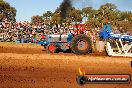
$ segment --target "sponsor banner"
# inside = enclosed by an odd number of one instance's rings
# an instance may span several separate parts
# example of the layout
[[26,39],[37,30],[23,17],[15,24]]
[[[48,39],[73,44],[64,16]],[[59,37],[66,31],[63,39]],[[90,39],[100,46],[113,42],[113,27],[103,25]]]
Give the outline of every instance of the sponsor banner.
[[78,76],[77,79],[78,84],[82,85],[87,83],[91,84],[90,83],[94,84],[92,83],[105,83],[105,84],[109,83],[113,84],[111,83],[130,83],[131,79],[130,81],[130,75],[84,75],[82,76]]

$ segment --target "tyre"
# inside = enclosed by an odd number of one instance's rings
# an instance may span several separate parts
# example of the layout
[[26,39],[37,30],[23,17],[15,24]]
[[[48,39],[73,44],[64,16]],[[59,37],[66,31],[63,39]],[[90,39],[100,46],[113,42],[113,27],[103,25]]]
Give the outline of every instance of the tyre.
[[57,52],[57,48],[55,44],[50,44],[46,46],[46,51],[49,53],[56,53]]
[[92,43],[91,45],[91,40],[87,35],[81,34],[76,36],[72,39],[72,40],[70,44],[70,47],[73,52],[74,53],[79,55],[83,54],[87,54],[91,52],[92,50],[92,45],[91,47]]

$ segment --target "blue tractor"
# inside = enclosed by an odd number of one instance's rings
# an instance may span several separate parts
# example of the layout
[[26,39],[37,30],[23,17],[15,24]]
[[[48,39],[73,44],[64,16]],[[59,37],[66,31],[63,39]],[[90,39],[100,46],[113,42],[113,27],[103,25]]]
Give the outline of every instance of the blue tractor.
[[44,46],[46,48],[47,52],[52,53],[58,52],[60,50],[64,51],[71,50],[76,54],[85,54],[90,52],[91,50],[91,42],[90,38],[83,34],[78,35],[77,34],[74,38],[73,35],[70,33],[66,35],[56,34],[58,35],[52,34],[44,36],[46,37],[44,41],[40,42],[37,43],[40,44]]

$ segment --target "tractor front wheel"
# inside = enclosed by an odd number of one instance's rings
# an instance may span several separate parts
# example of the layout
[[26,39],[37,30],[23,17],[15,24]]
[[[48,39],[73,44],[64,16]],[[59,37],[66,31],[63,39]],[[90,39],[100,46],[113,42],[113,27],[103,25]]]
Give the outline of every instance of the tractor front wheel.
[[50,44],[46,46],[46,51],[49,53],[56,53],[57,49],[57,48],[55,44]]

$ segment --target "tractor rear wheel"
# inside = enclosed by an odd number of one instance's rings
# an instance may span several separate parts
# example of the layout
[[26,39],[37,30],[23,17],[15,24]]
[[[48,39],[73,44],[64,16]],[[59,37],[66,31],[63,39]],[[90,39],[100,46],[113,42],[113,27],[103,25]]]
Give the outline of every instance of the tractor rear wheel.
[[70,47],[72,51],[76,54],[80,55],[83,54],[87,54],[91,52],[92,48],[91,40],[87,35],[81,34],[76,36],[72,39],[72,40],[70,44]]
[[49,53],[56,53],[57,49],[57,48],[55,44],[50,44],[46,46],[46,51]]

